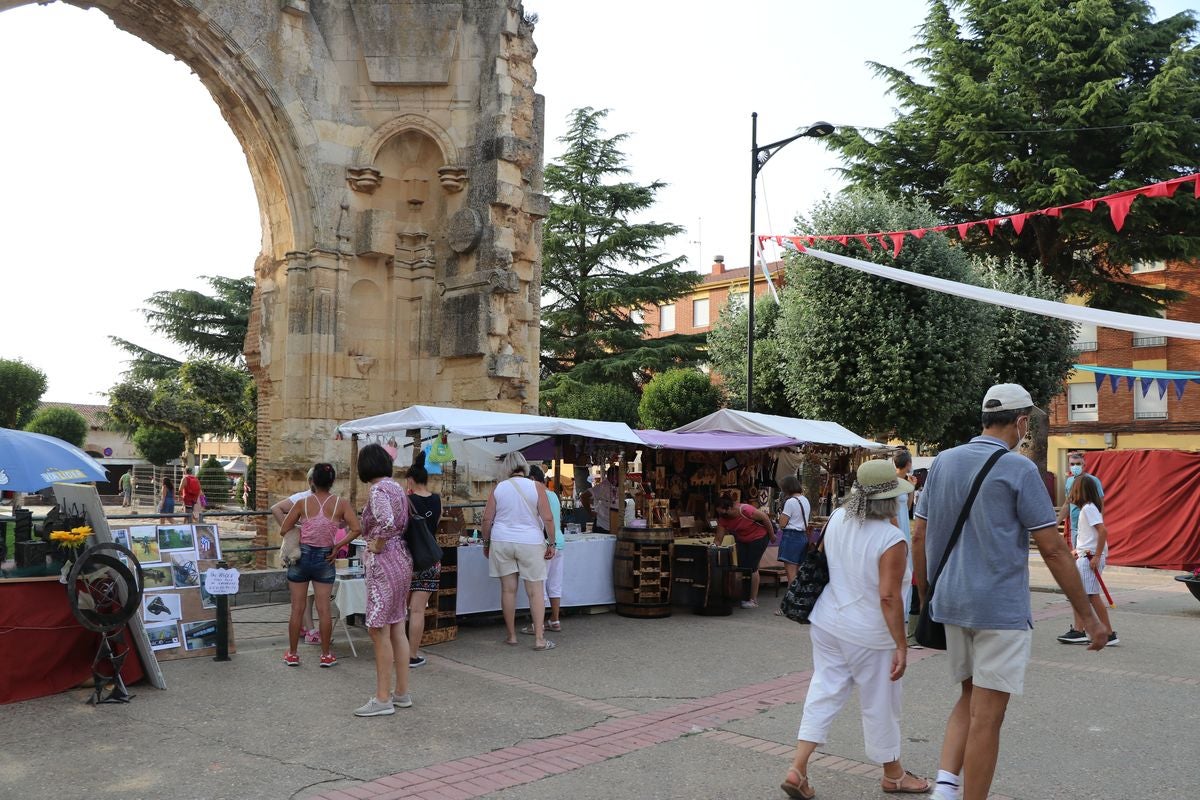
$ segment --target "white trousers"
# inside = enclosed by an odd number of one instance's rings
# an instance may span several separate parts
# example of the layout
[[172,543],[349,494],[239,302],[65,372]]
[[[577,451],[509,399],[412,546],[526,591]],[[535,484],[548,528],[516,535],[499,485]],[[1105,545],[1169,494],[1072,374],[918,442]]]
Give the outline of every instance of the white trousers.
[[821,744],[826,743],[833,720],[846,704],[854,687],[858,686],[862,716],[862,723],[866,756],[878,764],[899,760],[901,748],[900,722],[902,702],[902,681],[890,681],[893,649],[870,649],[846,642],[831,632],[814,625],[811,629],[814,672],[807,694],[798,739]]

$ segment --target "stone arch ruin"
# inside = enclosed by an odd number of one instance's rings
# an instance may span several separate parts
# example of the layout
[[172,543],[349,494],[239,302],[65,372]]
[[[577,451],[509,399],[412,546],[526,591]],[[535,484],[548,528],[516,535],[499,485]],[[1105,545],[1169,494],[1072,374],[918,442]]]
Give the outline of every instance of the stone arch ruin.
[[[120,28],[185,62],[208,88],[246,153],[263,220],[263,247],[254,267],[256,290],[245,354],[259,385],[260,502],[291,487],[315,459],[345,464],[349,449],[332,441],[336,423],[421,402],[508,411],[536,411],[541,228],[549,204],[542,191],[543,101],[534,91],[532,28],[516,0],[69,0],[79,7],[100,9]],[[0,11],[31,1],[0,0]]]

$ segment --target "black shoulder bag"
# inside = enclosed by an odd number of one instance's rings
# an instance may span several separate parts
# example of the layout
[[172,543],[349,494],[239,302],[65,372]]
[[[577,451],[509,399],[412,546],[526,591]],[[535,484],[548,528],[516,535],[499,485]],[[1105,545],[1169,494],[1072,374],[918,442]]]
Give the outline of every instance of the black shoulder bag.
[[824,529],[816,544],[808,547],[803,561],[798,565],[796,576],[789,586],[780,604],[780,609],[783,615],[792,620],[801,624],[809,624],[809,618],[823,590],[829,581],[828,563],[823,548]]
[[404,533],[404,539],[410,551],[412,557],[414,574],[425,571],[441,561],[443,553],[434,536],[427,525],[424,517],[418,513],[411,501],[407,500],[409,507],[409,521]]
[[921,609],[914,635],[918,644],[930,649],[945,650],[947,645],[944,624],[933,620],[931,616],[931,607],[936,583],[947,563],[951,553],[960,538],[971,508],[985,478],[999,458],[1008,451],[1000,448],[989,457],[977,474],[942,556],[938,569],[928,584],[927,598]]

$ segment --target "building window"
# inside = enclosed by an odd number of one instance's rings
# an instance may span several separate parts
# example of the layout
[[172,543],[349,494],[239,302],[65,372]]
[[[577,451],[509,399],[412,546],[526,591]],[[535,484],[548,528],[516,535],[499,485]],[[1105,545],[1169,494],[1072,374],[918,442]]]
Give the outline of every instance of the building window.
[[692,304],[693,322],[693,327],[706,327],[710,325],[709,302],[707,298],[693,300]]
[[675,315],[676,309],[675,304],[667,304],[659,307],[659,331],[674,331],[676,327],[676,322]]
[[1098,344],[1097,326],[1089,323],[1077,323],[1075,338],[1073,345],[1076,352],[1087,352],[1097,350]]
[[[1135,332],[1132,336],[1132,346],[1136,348],[1141,347],[1151,347],[1166,345],[1166,337],[1156,334],[1141,332]],[[1165,318],[1166,314],[1165,310],[1160,310],[1157,315],[1161,318]]]
[[1069,421],[1098,421],[1098,396],[1096,386],[1092,383],[1082,383],[1078,384],[1069,384],[1068,391]]
[[1143,273],[1161,271],[1165,271],[1166,267],[1166,262],[1162,260],[1156,261],[1142,261],[1134,262],[1130,267],[1130,273]]
[[1133,388],[1134,400],[1134,420],[1158,419],[1157,420],[1167,419],[1167,396],[1165,392],[1160,398],[1157,383],[1153,383],[1143,397],[1140,379]]

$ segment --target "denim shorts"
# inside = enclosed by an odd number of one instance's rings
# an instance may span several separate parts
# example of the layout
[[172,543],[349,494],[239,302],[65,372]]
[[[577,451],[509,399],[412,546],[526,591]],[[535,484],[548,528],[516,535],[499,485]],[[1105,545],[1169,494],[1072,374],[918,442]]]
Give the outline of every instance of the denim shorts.
[[304,583],[310,581],[329,584],[334,583],[336,573],[334,564],[327,560],[332,551],[331,547],[322,548],[304,544],[300,545],[300,556],[298,560],[287,568],[287,581]]
[[806,554],[809,541],[806,533],[802,531],[788,528],[783,530],[778,552],[778,561],[790,564],[799,564],[803,562]]

